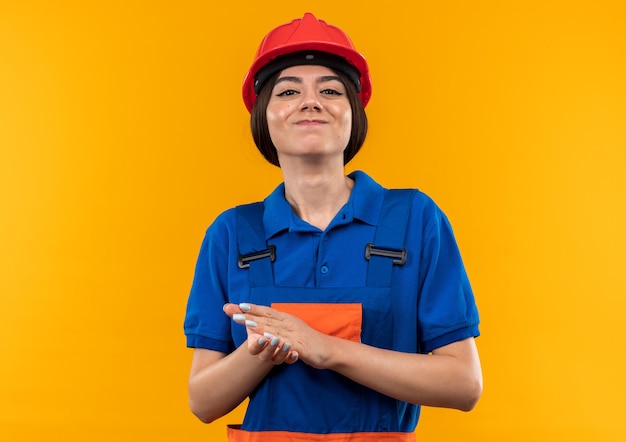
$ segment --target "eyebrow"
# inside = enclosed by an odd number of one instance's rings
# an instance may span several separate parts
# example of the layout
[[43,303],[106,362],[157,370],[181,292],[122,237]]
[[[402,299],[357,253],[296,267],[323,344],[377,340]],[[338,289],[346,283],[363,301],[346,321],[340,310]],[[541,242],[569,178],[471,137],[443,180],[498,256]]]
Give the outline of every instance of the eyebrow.
[[[301,84],[303,81],[301,77],[291,76],[280,77],[276,82],[275,85],[278,85],[280,82],[289,81]],[[322,76],[316,79],[316,83],[322,83],[332,81],[337,81],[341,82],[340,78],[335,75],[328,75],[326,76]]]

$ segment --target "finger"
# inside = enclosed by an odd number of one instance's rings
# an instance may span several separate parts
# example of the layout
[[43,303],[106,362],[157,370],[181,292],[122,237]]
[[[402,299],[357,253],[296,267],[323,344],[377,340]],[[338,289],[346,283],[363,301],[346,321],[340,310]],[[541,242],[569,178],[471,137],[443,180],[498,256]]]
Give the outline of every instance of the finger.
[[223,306],[223,310],[231,319],[234,314],[239,314],[243,313],[242,311],[237,304],[227,303]]
[[273,363],[277,365],[281,364],[286,361],[289,356],[292,346],[290,343],[285,342],[283,345],[276,349],[271,359]]
[[299,357],[299,353],[298,355],[297,351],[290,351],[286,358],[284,362],[288,364],[292,364],[298,361]]
[[251,319],[247,319],[246,315],[242,314],[243,313],[233,314],[232,318],[236,323],[244,325],[249,329],[253,329],[257,327],[258,326],[257,322]]
[[278,349],[281,341],[279,337],[266,333],[263,337],[267,339],[265,346],[262,350],[258,355],[261,360],[266,361],[272,360],[274,355]]
[[245,302],[238,305],[239,309],[244,313],[254,316],[268,318],[277,319],[281,319],[282,313],[270,307],[258,305],[250,303]]
[[256,334],[250,334],[248,337],[248,350],[251,355],[257,355],[261,353],[268,345],[268,339],[264,336]]

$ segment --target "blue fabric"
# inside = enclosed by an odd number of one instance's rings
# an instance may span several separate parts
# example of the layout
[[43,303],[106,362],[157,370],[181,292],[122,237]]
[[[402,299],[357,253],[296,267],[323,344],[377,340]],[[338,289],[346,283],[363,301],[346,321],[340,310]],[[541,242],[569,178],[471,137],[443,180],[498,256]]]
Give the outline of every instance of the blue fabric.
[[[230,352],[245,340],[245,328],[231,321],[221,310],[224,303],[250,302],[267,305],[273,302],[358,302],[363,304],[362,342],[384,348],[413,353],[426,353],[455,341],[478,335],[478,315],[472,291],[448,220],[431,199],[419,191],[414,192],[406,232],[402,232],[407,253],[406,264],[389,266],[393,287],[367,287],[369,262],[365,258],[365,244],[378,242],[377,229],[387,191],[361,171],[350,175],[356,181],[350,200],[338,213],[324,232],[298,218],[285,200],[283,184],[264,200],[263,223],[266,243],[276,247],[272,286],[251,288],[249,269],[240,269],[236,263],[239,252],[235,209],[228,210],[218,217],[208,230],[201,248],[188,305],[185,326],[188,346]],[[315,370],[299,362],[291,366],[279,366],[262,382],[252,395],[243,428],[250,430],[284,430],[308,432],[414,431],[420,407],[393,400],[358,385],[332,372]],[[406,223],[401,211],[381,223],[392,227]],[[274,403],[281,403],[282,413],[270,412]],[[294,411],[284,416],[285,409]],[[289,404],[282,403],[288,397]]]

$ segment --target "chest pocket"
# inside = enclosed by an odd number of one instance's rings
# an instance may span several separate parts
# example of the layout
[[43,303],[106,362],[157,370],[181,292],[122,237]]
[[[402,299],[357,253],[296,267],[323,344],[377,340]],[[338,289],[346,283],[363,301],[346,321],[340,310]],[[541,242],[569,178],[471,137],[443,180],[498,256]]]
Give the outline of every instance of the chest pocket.
[[361,342],[362,318],[362,305],[359,303],[340,304],[336,303],[272,303],[271,307],[279,311],[291,314],[297,317],[319,332],[332,336],[356,342]]

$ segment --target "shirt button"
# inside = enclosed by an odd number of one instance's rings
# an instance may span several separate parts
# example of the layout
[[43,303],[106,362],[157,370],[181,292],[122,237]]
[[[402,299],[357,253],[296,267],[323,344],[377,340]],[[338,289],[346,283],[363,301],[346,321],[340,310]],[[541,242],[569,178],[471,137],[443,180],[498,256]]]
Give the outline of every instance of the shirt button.
[[324,266],[321,266],[320,270],[322,274],[324,274],[328,273],[328,269],[329,270],[327,266],[326,265],[322,265]]

